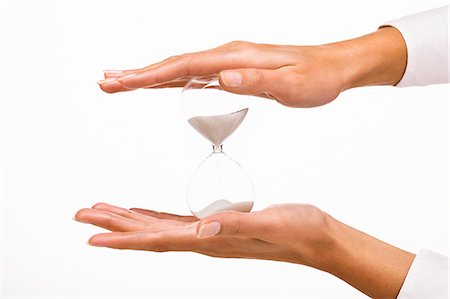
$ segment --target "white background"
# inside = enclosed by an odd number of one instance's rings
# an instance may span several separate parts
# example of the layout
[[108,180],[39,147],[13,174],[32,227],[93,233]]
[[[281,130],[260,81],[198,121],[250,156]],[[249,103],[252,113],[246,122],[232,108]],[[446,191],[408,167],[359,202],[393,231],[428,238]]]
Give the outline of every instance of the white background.
[[[267,2],[136,2],[11,2],[0,3],[0,73],[2,174],[1,217],[1,295],[5,297],[166,297],[199,296],[248,297],[365,297],[345,283],[326,273],[294,264],[250,260],[216,259],[191,253],[161,253],[122,251],[87,246],[86,240],[101,229],[71,220],[78,209],[103,201],[126,207],[140,207],[179,213],[189,213],[184,198],[185,184],[193,169],[210,152],[210,146],[190,127],[181,114],[178,90],[147,90],[109,95],[101,92],[95,81],[102,78],[102,70],[140,67],[172,55],[214,47],[233,40],[283,44],[318,44],[345,39],[371,32],[387,20],[445,4],[441,2]],[[226,152],[242,164],[254,180],[258,210],[275,203],[297,202],[314,204],[346,223],[385,241],[412,252],[427,248],[446,255],[448,250],[448,143],[448,86],[443,85],[418,88],[371,87],[347,91],[331,104],[316,109],[289,109],[268,100],[252,99],[249,114],[242,126],[225,144]]]

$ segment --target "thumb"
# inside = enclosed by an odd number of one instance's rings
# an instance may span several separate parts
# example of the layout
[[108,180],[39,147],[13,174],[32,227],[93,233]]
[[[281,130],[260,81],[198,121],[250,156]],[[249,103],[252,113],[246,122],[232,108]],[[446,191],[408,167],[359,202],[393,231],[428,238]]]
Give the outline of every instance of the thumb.
[[220,235],[223,236],[234,236],[258,238],[267,228],[267,221],[265,221],[264,217],[257,212],[248,213],[232,211],[228,211],[212,215],[199,221],[197,228],[197,238],[206,238]]
[[269,92],[267,93],[272,93],[273,86],[276,81],[276,71],[267,69],[247,68],[241,69],[227,70],[220,72],[219,77],[219,81],[223,89],[230,92],[241,94],[254,95]]

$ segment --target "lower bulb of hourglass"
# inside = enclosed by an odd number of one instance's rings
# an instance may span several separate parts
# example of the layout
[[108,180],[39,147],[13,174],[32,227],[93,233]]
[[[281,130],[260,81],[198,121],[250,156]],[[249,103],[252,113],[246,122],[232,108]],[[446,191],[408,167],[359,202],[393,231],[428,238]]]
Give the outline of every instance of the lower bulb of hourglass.
[[200,164],[188,183],[187,190],[187,197],[188,205],[193,215],[200,219],[220,212],[233,210],[243,212],[248,212],[252,209],[254,202],[254,196],[253,185],[249,177],[238,163],[219,150],[212,153]]

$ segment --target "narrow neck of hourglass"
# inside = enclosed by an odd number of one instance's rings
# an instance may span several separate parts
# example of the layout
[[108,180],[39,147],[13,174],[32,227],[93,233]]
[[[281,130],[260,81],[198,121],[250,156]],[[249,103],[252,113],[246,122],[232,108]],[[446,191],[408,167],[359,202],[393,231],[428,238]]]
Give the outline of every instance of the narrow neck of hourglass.
[[223,152],[223,145],[218,146],[216,145],[212,145],[213,149],[214,154],[215,153],[219,153]]

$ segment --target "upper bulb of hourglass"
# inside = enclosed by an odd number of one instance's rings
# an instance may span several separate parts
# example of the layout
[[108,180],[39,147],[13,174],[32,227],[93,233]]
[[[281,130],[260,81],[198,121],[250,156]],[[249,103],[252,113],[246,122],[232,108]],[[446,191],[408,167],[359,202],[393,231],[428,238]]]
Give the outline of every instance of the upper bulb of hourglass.
[[213,76],[193,78],[184,88],[181,96],[183,112],[190,125],[201,135],[206,138],[213,147],[212,153],[201,162],[189,181],[186,192],[188,205],[192,213],[198,218],[203,218],[216,213],[229,210],[244,212],[249,212],[253,206],[254,198],[253,184],[241,165],[226,155],[223,150],[223,143],[240,125],[247,115],[248,110],[249,96],[233,94],[222,90],[218,81],[217,77]]

